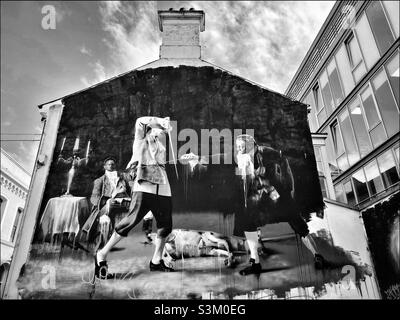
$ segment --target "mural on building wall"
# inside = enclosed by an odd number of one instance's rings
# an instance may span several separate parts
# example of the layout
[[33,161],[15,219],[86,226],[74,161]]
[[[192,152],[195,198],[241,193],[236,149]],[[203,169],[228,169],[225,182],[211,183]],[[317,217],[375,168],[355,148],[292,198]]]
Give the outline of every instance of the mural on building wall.
[[381,295],[383,299],[399,299],[400,295],[400,242],[399,237],[400,231],[399,227],[400,223],[399,219],[400,215],[400,194],[397,194],[369,209],[365,210],[362,214],[364,221],[371,251],[380,287]]
[[[323,211],[324,207],[307,119],[306,106],[277,93],[260,88],[226,72],[210,67],[184,67],[180,66],[134,71],[82,92],[64,98],[64,107],[49,175],[43,197],[29,259],[18,283],[23,298],[214,298],[260,298],[331,297],[337,285],[348,274],[356,285],[371,275],[371,266],[357,258],[357,253],[336,245]],[[167,235],[165,249],[162,253],[163,263],[148,266],[159,238]],[[114,228],[122,240],[114,243]],[[104,259],[94,253],[100,249]],[[363,290],[358,287],[354,291],[359,295]],[[310,225],[318,226],[311,231]]]

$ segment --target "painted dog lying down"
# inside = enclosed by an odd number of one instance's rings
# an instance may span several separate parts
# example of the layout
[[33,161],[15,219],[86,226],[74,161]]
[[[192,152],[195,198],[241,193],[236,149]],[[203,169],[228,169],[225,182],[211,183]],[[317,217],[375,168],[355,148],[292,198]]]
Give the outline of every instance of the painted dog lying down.
[[246,243],[244,238],[233,236],[226,236],[222,234],[210,231],[204,231],[184,229],[173,229],[171,233],[167,236],[163,254],[163,258],[167,263],[178,259],[194,257],[221,256],[226,257],[225,261],[225,265],[232,268],[235,264],[234,253],[243,253],[247,252]]

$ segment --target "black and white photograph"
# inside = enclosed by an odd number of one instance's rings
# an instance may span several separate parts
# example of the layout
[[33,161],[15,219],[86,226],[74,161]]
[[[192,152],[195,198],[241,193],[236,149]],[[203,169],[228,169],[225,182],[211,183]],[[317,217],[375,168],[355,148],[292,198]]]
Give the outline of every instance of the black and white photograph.
[[[195,300],[199,301],[276,300],[400,300],[399,83],[399,1],[63,1],[1,1],[1,300]],[[190,309],[169,309],[160,303],[151,313],[189,318]]]

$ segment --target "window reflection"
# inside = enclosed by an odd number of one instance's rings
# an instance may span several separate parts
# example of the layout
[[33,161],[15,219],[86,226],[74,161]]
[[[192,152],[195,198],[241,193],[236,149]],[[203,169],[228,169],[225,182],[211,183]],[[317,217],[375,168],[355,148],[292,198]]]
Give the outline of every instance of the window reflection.
[[344,203],[346,203],[346,199],[344,193],[342,184],[338,184],[334,186],[335,194],[336,201]]
[[398,104],[400,103],[399,98],[400,83],[399,80],[399,54],[398,52],[395,56],[390,59],[386,66],[389,79],[391,86],[391,87],[396,98],[396,100]]
[[363,169],[361,169],[352,175],[352,179],[356,194],[358,202],[361,202],[367,199],[369,196],[368,190],[364,173]]
[[341,131],[345,146],[346,151],[350,165],[352,165],[356,163],[360,158],[353,133],[352,126],[351,128],[350,118],[347,109],[344,109],[344,110],[339,116],[340,125]]
[[350,116],[353,126],[359,149],[362,157],[366,156],[372,149],[371,143],[369,139],[368,132],[364,120],[363,116],[363,112],[361,108],[360,103],[358,98],[357,98],[351,102],[349,107],[350,111]]
[[332,61],[328,64],[327,68],[329,83],[332,91],[333,101],[334,99],[334,104],[336,107],[343,101],[344,97],[344,96],[339,78],[338,72],[336,66],[335,61],[333,58]]
[[371,195],[381,192],[384,190],[383,182],[381,178],[379,170],[375,160],[374,160],[366,166],[365,167],[365,173],[367,181]]
[[347,201],[348,204],[354,206],[356,203],[355,195],[353,189],[352,185],[350,180],[343,184],[344,191]]
[[390,47],[394,40],[392,33],[380,2],[378,1],[372,1],[366,10],[366,14],[376,41],[379,51],[382,56]]
[[395,161],[391,150],[388,150],[377,158],[377,159],[382,177],[385,185],[385,189],[396,183],[399,181],[399,176],[396,167]]
[[399,113],[393,96],[389,86],[389,83],[383,70],[381,70],[372,80],[372,84],[374,91],[375,95],[385,127],[389,137],[393,135],[399,131]]
[[333,99],[329,85],[327,76],[325,70],[321,73],[320,80],[321,90],[327,115],[328,117],[335,108],[335,107]]

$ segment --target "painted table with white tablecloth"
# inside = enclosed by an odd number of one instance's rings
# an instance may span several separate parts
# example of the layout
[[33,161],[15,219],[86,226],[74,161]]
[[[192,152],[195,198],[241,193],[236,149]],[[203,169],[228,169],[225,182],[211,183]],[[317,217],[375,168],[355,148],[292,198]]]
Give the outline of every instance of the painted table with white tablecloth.
[[44,236],[65,233],[73,233],[77,235],[80,229],[80,227],[86,220],[90,214],[90,208],[86,197],[63,196],[65,197],[61,197],[51,198],[47,204],[40,222],[40,227]]

